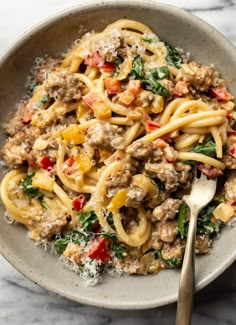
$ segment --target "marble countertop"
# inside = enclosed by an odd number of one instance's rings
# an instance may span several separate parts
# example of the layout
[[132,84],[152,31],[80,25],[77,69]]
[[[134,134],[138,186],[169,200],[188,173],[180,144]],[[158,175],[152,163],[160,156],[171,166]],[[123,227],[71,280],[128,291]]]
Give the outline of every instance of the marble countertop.
[[[176,305],[172,304],[161,308],[142,311],[116,311],[97,308],[75,303],[54,295],[32,283],[19,273],[0,256],[0,324],[17,325],[41,324],[74,325],[100,325],[111,324],[118,325],[125,324],[148,325],[156,324],[165,325],[174,324]],[[206,325],[236,325],[236,264],[234,264],[212,283],[196,295],[193,313],[193,325],[201,324]],[[78,4],[82,0],[42,0],[38,1],[26,0],[0,0],[0,54],[13,43],[15,39],[30,27],[50,15],[65,8]],[[236,0],[193,0],[189,1],[185,0],[162,0],[163,3],[175,5],[186,9],[199,16],[217,28],[236,45]]]

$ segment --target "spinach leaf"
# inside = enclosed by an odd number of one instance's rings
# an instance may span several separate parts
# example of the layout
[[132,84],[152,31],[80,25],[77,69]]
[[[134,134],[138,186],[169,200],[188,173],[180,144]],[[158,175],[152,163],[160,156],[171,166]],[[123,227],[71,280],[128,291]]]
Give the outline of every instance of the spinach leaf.
[[115,62],[115,67],[116,67],[114,71],[113,72],[113,76],[117,77],[119,75],[120,71],[120,66],[123,61],[123,59],[119,57],[118,56]]
[[182,266],[183,260],[184,259],[178,259],[175,257],[173,257],[169,259],[165,259],[162,254],[162,251],[159,251],[158,254],[159,259],[161,260],[170,267],[173,268],[180,268]]
[[164,43],[167,49],[167,53],[166,60],[168,64],[177,67],[175,68],[180,68],[182,63],[183,63],[181,56],[177,50],[172,46],[169,43],[165,42]]
[[181,239],[184,239],[185,235],[185,224],[187,220],[186,221],[187,205],[184,201],[180,206],[178,217],[178,229]]
[[150,71],[153,77],[157,79],[161,79],[159,80],[169,77],[169,70],[167,66],[163,66],[157,69],[158,68],[155,68],[151,69]]
[[[169,95],[169,91],[163,86],[157,80],[155,76],[157,75],[158,71],[154,71],[154,74],[150,73],[149,75],[144,73],[144,66],[143,61],[141,56],[136,56],[134,60],[133,59],[133,64],[131,72],[129,75],[129,79],[137,79],[141,80],[143,84],[145,89],[152,91],[152,92],[161,96],[166,97]],[[159,79],[163,78],[163,75],[166,74],[166,67],[161,67],[164,69],[160,70],[158,75]]]
[[68,244],[69,243],[80,244],[85,241],[86,242],[90,240],[90,237],[85,235],[86,234],[76,231],[72,231],[62,235],[56,235],[54,245],[55,249],[58,254],[62,254],[66,248]]
[[145,85],[147,90],[151,90],[152,92],[161,96],[166,97],[169,95],[169,91],[163,86],[151,75],[142,79],[143,84]]
[[28,195],[30,199],[39,199],[40,202],[42,206],[46,209],[48,209],[49,208],[47,204],[44,200],[43,198],[44,198],[43,194],[40,192],[39,188],[33,186],[32,183],[33,178],[35,174],[36,173],[32,173],[25,178],[22,183],[22,188],[23,192],[27,194]]
[[[214,141],[210,140],[207,141],[207,142],[200,144],[197,145],[193,148],[188,151],[190,152],[199,153],[215,158],[216,156],[216,145]],[[185,160],[187,161],[182,161],[186,164],[195,164],[196,162],[197,161],[189,160]]]
[[202,144],[197,145],[193,148],[189,150],[189,152],[200,153],[214,158],[215,156],[216,158],[216,145],[214,141],[210,140]]
[[32,183],[33,178],[35,174],[36,173],[33,173],[29,175],[23,180],[22,185],[23,192],[27,194],[31,199],[38,198],[38,199],[43,198],[43,194],[40,192],[38,188],[33,186]]
[[93,229],[94,225],[98,223],[98,219],[97,216],[93,210],[86,212],[79,211],[78,214],[79,220],[81,221],[83,229],[83,231],[88,232],[93,232]]
[[107,217],[108,218],[106,218],[108,223],[111,227],[111,228],[115,230],[114,221],[113,220],[113,216],[111,212],[110,212]]
[[43,199],[41,200],[39,201],[41,201],[41,205],[46,209],[49,209],[49,207],[45,200]]
[[111,239],[112,245],[111,244],[111,249],[115,257],[119,259],[123,259],[127,256],[128,252],[128,248],[120,243],[117,238],[116,234],[112,233],[103,233],[104,237]]
[[211,234],[215,232],[219,232],[220,229],[222,225],[222,222],[218,221],[216,223],[212,223],[210,220],[212,213],[219,204],[221,202],[214,200],[213,200],[204,208],[203,208],[198,217],[197,224],[197,234]]
[[142,57],[138,55],[138,56],[135,57],[133,61],[132,69],[130,74],[130,78],[137,79],[142,79],[142,78],[144,75],[144,66],[143,62]]

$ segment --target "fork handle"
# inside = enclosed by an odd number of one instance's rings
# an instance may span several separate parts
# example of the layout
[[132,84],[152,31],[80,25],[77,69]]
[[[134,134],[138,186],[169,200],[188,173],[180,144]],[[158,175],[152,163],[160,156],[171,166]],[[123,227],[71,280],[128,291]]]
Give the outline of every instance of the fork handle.
[[195,209],[191,209],[191,212],[189,226],[187,240],[184,257],[180,278],[179,287],[179,291],[177,307],[176,325],[191,325],[191,318],[194,292],[195,288],[195,250],[196,232],[197,218],[199,210]]

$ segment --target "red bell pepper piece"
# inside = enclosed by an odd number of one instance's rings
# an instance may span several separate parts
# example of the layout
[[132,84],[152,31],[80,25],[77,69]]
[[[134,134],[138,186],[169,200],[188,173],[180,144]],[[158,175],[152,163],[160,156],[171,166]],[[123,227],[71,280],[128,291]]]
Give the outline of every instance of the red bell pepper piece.
[[147,120],[145,127],[147,132],[151,132],[155,130],[160,128],[161,127],[160,124],[150,120],[148,122]]
[[76,211],[80,211],[86,204],[87,203],[85,195],[82,194],[72,200],[72,205],[75,209]]
[[211,87],[209,90],[209,91],[211,95],[219,100],[228,101],[234,99],[234,97],[229,93],[225,87]]
[[100,69],[104,71],[105,72],[110,72],[115,70],[115,66],[114,64],[109,62],[105,62],[101,67],[100,65]]
[[38,165],[42,168],[48,171],[51,171],[53,168],[55,164],[53,161],[52,162],[48,156],[45,156],[43,157],[39,160]]
[[218,176],[223,175],[223,171],[221,169],[211,166],[206,166],[206,165],[202,163],[203,164],[198,164],[197,168],[205,175],[209,178],[216,178]]
[[115,65],[112,63],[104,61],[104,60],[98,51],[88,55],[84,61],[85,66],[86,65],[93,66],[97,67],[101,69],[105,72],[109,72],[115,70]]
[[92,248],[89,252],[88,255],[91,259],[95,259],[100,261],[105,264],[106,263],[107,263],[110,258],[110,254],[107,245],[108,247],[108,241],[106,238],[102,237],[99,237],[95,239],[92,244]]
[[70,156],[63,164],[62,168],[62,172],[65,174],[68,174],[69,173],[69,169],[70,169],[75,161],[74,157],[72,156]]
[[121,92],[121,88],[120,81],[118,79],[111,77],[109,78],[105,78],[104,81],[105,87],[107,90],[109,94],[116,94],[120,92]]
[[94,93],[92,92],[90,92],[88,93],[82,97],[87,106],[91,108],[92,109],[93,109],[93,105],[96,103],[100,102],[101,101],[98,96]]
[[131,80],[133,79],[129,80],[128,84],[127,85],[127,90],[132,93],[132,94],[136,96],[141,92],[142,86],[142,82],[139,80]]
[[232,145],[229,151],[229,153],[232,157],[236,158],[236,146],[234,145]]

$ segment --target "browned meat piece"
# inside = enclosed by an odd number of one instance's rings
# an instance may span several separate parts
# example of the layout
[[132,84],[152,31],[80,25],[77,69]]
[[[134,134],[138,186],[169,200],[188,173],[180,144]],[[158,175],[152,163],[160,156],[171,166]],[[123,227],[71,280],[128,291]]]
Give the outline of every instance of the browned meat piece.
[[71,124],[77,124],[78,121],[75,115],[73,114],[74,115],[70,114],[72,115],[64,115],[60,116],[59,122],[61,125],[68,126]]
[[[153,154],[151,158],[151,162],[156,162],[161,161],[164,155],[167,156],[169,156],[168,155],[167,151],[169,150],[164,148],[167,146],[170,147],[165,141],[161,139],[157,139],[152,143],[153,147]],[[175,159],[176,158],[173,158],[173,162]],[[164,151],[163,149],[165,149],[165,152]]]
[[169,221],[163,222],[157,222],[155,226],[156,226],[156,232],[159,239],[160,240],[167,243],[172,243],[176,238],[178,232],[177,221],[173,220]]
[[134,144],[127,149],[127,153],[129,153],[132,157],[137,159],[140,160],[148,160],[148,158],[150,158],[153,152],[153,148],[152,143],[144,144],[144,143],[140,141],[136,141]]
[[115,30],[110,33],[105,35],[107,36],[105,38],[103,35],[102,39],[100,38],[93,40],[91,46],[91,51],[90,49],[91,54],[98,52],[101,56],[104,61],[113,62],[117,57],[117,50],[121,47],[123,39],[122,35],[121,35],[120,31],[116,30],[115,32]]
[[44,84],[45,91],[52,97],[56,100],[59,100],[66,103],[75,100],[79,100],[81,97],[81,90],[82,84],[81,82],[76,75],[66,70],[63,70],[59,71],[53,71],[47,74],[47,77]]
[[106,181],[107,193],[108,197],[115,195],[115,193],[119,191],[121,188],[128,187],[132,179],[132,173],[134,172],[132,164],[128,163],[126,163],[125,165],[124,163],[122,170],[118,173],[116,175],[108,177],[108,178]]
[[146,163],[145,166],[145,170],[152,173],[156,175],[156,176],[164,185],[166,190],[175,190],[178,185],[178,174],[175,169],[173,164],[165,162],[160,162],[162,163]]
[[176,215],[178,212],[181,202],[182,201],[177,199],[167,198],[162,204],[158,206],[153,210],[153,214],[154,220],[165,221],[169,219],[174,219]]
[[156,162],[158,162],[162,160],[163,156],[163,151],[159,148],[154,148],[152,158],[151,156],[151,161]]
[[4,124],[4,129],[5,133],[11,136],[12,138],[24,125],[21,119],[21,110],[19,106],[19,108],[15,114],[15,116],[8,121],[8,122]]
[[163,153],[164,157],[167,161],[172,163],[176,160],[178,153],[173,147],[168,144],[166,144],[166,145],[163,149]]
[[[175,259],[179,260],[183,258],[185,246],[185,242],[179,239],[176,239],[172,244],[166,243],[163,246],[162,250],[162,254],[163,258],[167,260],[173,258],[177,258]],[[165,268],[168,267],[164,262],[162,262],[162,266]]]
[[101,148],[113,151],[117,149],[123,149],[124,145],[124,139],[121,135],[121,130],[118,126],[109,124],[110,123],[96,123],[90,127],[89,128],[86,135],[88,143],[92,146]]
[[235,204],[236,202],[236,171],[232,171],[230,175],[225,183],[224,187],[225,191],[225,200],[230,204]]
[[137,106],[140,106],[144,108],[150,107],[154,100],[155,96],[151,91],[143,90],[142,90],[138,96],[136,102]]
[[68,243],[68,244],[64,252],[63,251],[63,255],[67,257],[72,261],[77,264],[79,264],[81,263],[81,259],[83,256],[84,255],[82,249],[81,251],[81,247],[77,244],[72,243]]
[[54,137],[52,133],[46,133],[48,134],[44,134],[38,138],[36,140],[30,153],[29,154],[28,159],[30,160],[31,164],[35,163],[36,164],[42,157],[47,156],[51,159],[50,160],[55,162],[57,158],[57,153],[59,145],[58,142]]
[[179,162],[175,163],[175,170],[177,171],[178,175],[178,180],[179,184],[184,185],[185,185],[186,188],[186,184],[189,185],[192,177],[192,166],[185,164],[182,163],[182,162]]
[[195,248],[197,253],[200,254],[207,254],[209,252],[210,240],[209,236],[208,234],[205,234],[201,235],[197,235],[196,237],[196,241]]
[[198,63],[194,61],[192,61],[186,64],[183,64],[178,73],[176,79],[178,80],[182,80],[187,83],[188,83],[193,86],[196,90],[200,91],[204,91],[208,90],[210,86],[214,85],[219,77],[218,72],[215,71],[212,67],[208,66],[202,66]]
[[41,132],[41,130],[40,129],[33,126],[24,126],[19,132],[15,134],[15,136],[9,139],[1,150],[3,158],[8,166],[12,168],[18,167],[20,165],[24,163],[24,161],[28,160],[29,158],[29,154],[32,149],[34,143],[36,139],[40,136]]
[[145,200],[146,203],[149,207],[154,208],[158,203],[159,197],[158,199],[159,192],[158,188],[154,181],[149,177],[143,174],[137,174],[132,177],[132,179],[131,184],[128,191],[128,198],[126,202],[126,206],[137,207],[137,205],[140,205],[141,200]]
[[127,201],[126,202],[126,206],[129,207],[134,207],[140,204],[141,201],[145,198],[146,194],[143,188],[142,188],[138,186],[132,186],[132,184],[130,188],[129,188]]
[[68,214],[65,210],[61,209],[48,209],[46,210],[42,208],[34,208],[31,218],[32,222],[32,228],[34,233],[38,235],[41,239],[52,239],[50,238],[54,235],[62,233],[61,232],[62,227],[66,225],[67,223]]
[[162,248],[163,244],[163,243],[160,239],[159,232],[158,232],[159,230],[156,224],[152,226],[152,228],[151,233],[148,241],[142,246],[144,251],[145,252],[151,249],[152,248],[156,250],[160,250]]
[[[226,168],[231,169],[236,169],[236,158],[234,153],[234,149],[236,144],[236,136],[229,136],[226,141],[226,148],[224,156],[223,155],[223,160],[226,166]],[[230,153],[232,150],[233,154],[230,154]]]
[[117,269],[126,273],[131,274],[146,274],[147,272],[147,265],[144,263],[140,261],[141,253],[139,249],[135,248],[130,248],[129,250],[129,254],[126,258],[122,259],[113,259],[112,262],[112,266]]

